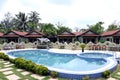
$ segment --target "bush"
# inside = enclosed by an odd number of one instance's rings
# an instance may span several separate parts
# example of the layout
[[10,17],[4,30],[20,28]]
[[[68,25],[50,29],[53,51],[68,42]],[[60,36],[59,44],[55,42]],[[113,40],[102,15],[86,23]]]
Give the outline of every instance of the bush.
[[16,58],[15,61],[15,66],[19,68],[25,69],[26,65],[25,61],[26,62],[24,59],[20,58]]
[[111,71],[107,70],[102,73],[102,77],[107,78],[110,76],[110,72]]
[[59,75],[58,74],[56,71],[52,71],[51,73],[51,77],[54,78],[55,78]]
[[79,40],[78,42],[77,40],[75,43],[76,46],[79,46],[80,44]]
[[48,75],[49,73],[49,72],[48,68],[41,65],[37,65],[35,64],[32,69],[34,73],[42,75]]
[[0,52],[0,58],[5,60],[9,60],[9,59],[8,55],[6,55],[2,52]]
[[9,61],[12,63],[15,63],[15,59],[11,59],[10,57]]
[[82,80],[90,80],[89,76],[84,76],[86,77],[82,78]]
[[47,67],[42,66],[41,73],[41,75],[48,75],[49,73],[49,71]]

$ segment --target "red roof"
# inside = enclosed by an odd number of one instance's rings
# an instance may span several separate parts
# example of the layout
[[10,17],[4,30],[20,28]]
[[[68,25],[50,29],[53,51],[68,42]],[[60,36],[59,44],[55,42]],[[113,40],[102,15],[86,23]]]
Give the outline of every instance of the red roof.
[[38,37],[38,38],[43,36],[44,34],[40,32],[36,31],[33,31],[28,33],[24,36],[27,37]]
[[100,35],[102,36],[109,36],[113,35],[119,31],[120,30],[112,30],[114,31],[110,31],[104,32]]
[[73,32],[73,34],[75,34],[77,36],[82,34],[84,32]]
[[22,32],[13,30],[11,31],[19,35],[23,36],[27,34],[27,32]]
[[62,34],[57,36],[61,36],[68,37],[70,36],[74,36],[76,35],[66,34]]
[[32,35],[27,35],[24,37],[39,37],[37,38],[44,36],[42,35],[36,35],[32,34],[34,35],[30,34]]
[[4,36],[2,35],[4,34],[0,32],[0,37]]
[[[98,34],[90,30],[88,30],[84,32],[79,36],[100,36]],[[88,32],[93,32],[88,34],[87,35]]]
[[[3,35],[3,37],[15,37],[24,36],[28,33],[26,32],[22,32],[13,30],[11,31],[10,31]],[[12,33],[12,34],[11,35],[11,33]]]
[[62,33],[56,36],[65,36],[63,37],[75,36],[75,34],[70,32],[66,32]]

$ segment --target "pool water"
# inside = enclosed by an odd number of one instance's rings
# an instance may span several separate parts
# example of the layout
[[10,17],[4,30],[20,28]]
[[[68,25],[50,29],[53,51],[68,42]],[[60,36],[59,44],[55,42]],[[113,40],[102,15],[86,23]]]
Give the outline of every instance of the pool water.
[[[41,64],[47,67],[51,67],[53,68],[65,70],[72,71],[84,71],[95,70],[103,67],[107,65],[109,63],[104,59],[84,59],[79,57],[75,54],[58,54],[50,52],[46,50],[24,50],[22,51],[17,51],[9,52],[8,54],[11,56],[17,57],[21,57],[27,60],[31,60],[36,63],[39,64]],[[99,56],[98,54],[97,56]]]

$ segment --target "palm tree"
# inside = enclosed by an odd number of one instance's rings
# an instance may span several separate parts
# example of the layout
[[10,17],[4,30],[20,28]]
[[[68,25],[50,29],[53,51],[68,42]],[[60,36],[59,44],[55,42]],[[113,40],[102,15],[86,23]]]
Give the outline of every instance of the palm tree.
[[71,32],[72,30],[70,28],[63,26],[58,26],[57,33],[59,34],[60,33],[67,32]]
[[39,13],[38,13],[35,11],[31,11],[31,13],[29,13],[29,26],[31,30],[32,28],[32,30],[37,28],[39,21],[40,20],[42,19],[39,17]]
[[57,34],[57,30],[54,26],[53,24],[49,23],[47,24],[45,24],[42,26],[40,31],[45,34],[45,35],[50,37],[51,36],[55,36]]
[[22,31],[27,31],[28,25],[27,26],[28,22],[28,19],[26,15],[24,14],[26,13],[18,12],[20,13],[16,15],[16,24],[18,29]]
[[80,44],[81,49],[82,47],[82,52],[84,52],[84,48],[86,47],[86,44],[82,43],[83,44]]

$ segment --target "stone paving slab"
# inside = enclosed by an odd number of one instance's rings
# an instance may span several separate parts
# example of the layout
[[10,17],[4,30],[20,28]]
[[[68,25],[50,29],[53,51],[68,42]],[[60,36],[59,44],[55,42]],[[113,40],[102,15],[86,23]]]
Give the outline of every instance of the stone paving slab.
[[4,62],[5,66],[6,65],[10,64],[10,62]]
[[22,69],[17,69],[17,71],[25,71]]
[[3,60],[1,61],[0,62],[6,63],[8,62]]
[[59,79],[53,78],[48,79],[51,80],[57,80]]
[[17,80],[21,78],[17,76],[18,75],[13,74],[5,77],[9,80]]
[[116,73],[119,75],[120,75],[120,72]]
[[9,67],[14,65],[15,64],[11,64],[7,65],[4,65],[4,67]]
[[6,71],[2,73],[6,75],[13,74],[13,72],[11,71]]
[[22,75],[26,75],[30,74],[30,72],[26,71],[25,72],[21,72]]
[[39,80],[41,80],[46,77],[35,74],[32,74],[31,76]]
[[7,71],[12,69],[14,68],[2,68],[4,69],[0,69],[0,71]]
[[106,80],[115,80],[117,79],[111,77]]

